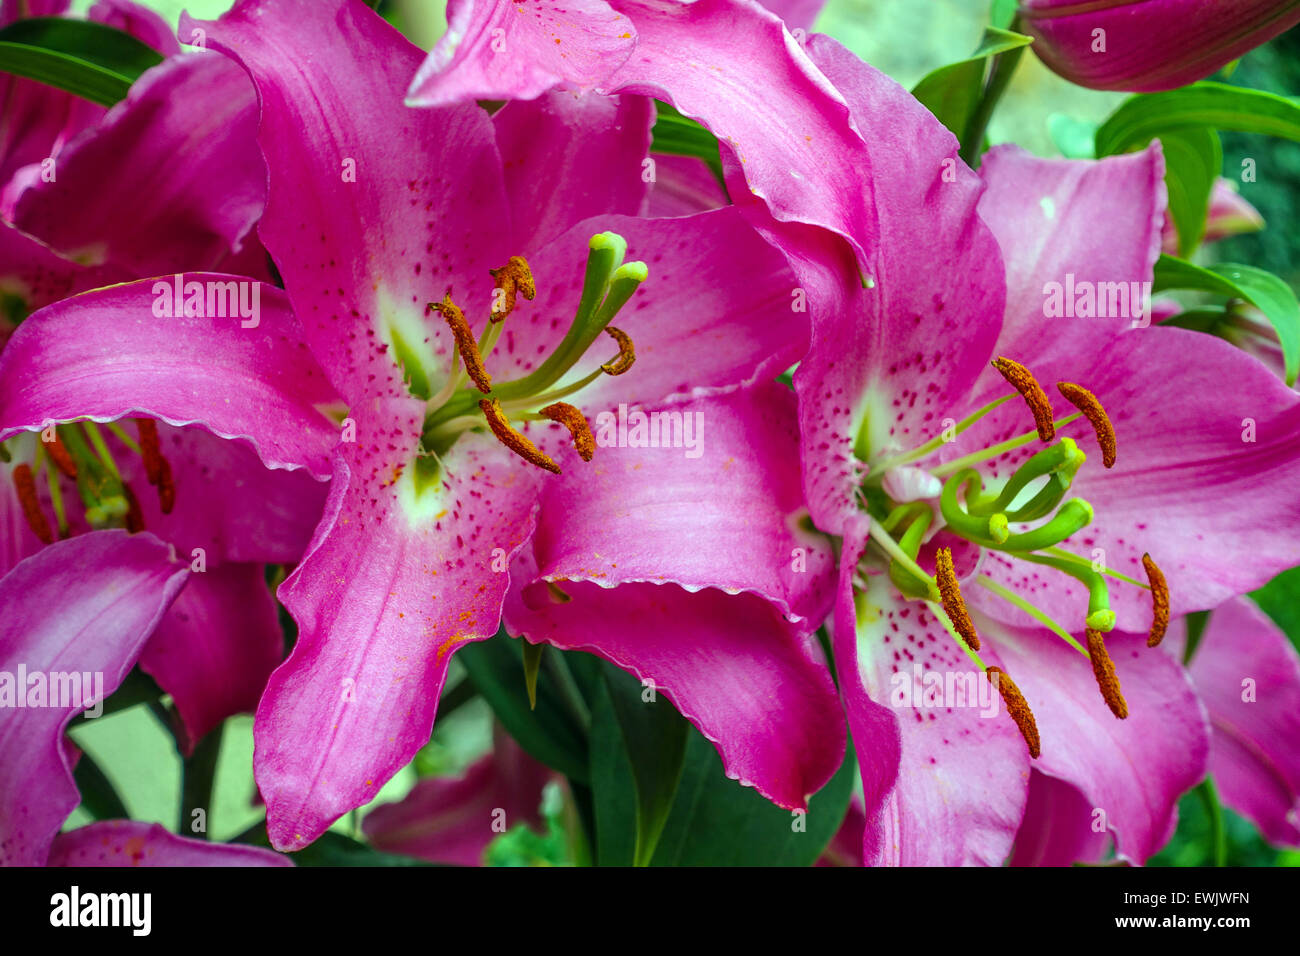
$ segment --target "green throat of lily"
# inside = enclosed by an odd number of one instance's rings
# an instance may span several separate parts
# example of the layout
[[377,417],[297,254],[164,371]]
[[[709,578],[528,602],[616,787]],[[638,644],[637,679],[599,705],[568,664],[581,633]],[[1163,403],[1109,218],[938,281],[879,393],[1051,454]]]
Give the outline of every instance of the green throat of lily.
[[[427,401],[427,408],[416,469],[416,489],[433,484],[441,471],[441,458],[465,431],[488,429],[501,443],[530,464],[558,475],[560,466],[513,425],[513,421],[552,421],[568,429],[575,449],[585,462],[592,459],[596,445],[587,419],[578,408],[565,401],[604,375],[621,375],[631,369],[636,355],[630,335],[610,324],[648,276],[647,266],[641,261],[623,262],[628,247],[623,237],[607,231],[591,237],[581,297],[567,333],[543,362],[521,378],[494,384],[488,368],[493,350],[519,296],[532,301],[537,290],[528,263],[522,256],[512,256],[504,267],[492,271],[496,289],[488,324],[477,339],[463,313],[448,294],[441,302],[428,304],[427,313],[438,313],[449,327],[455,342],[451,371],[436,393],[412,353],[397,340],[394,347],[411,393]],[[617,344],[618,354],[589,374],[563,385],[559,384],[605,333]]]
[[[1082,417],[1091,424],[1106,469],[1115,465],[1117,450],[1115,431],[1104,407],[1092,392],[1072,382],[1059,382],[1056,389],[1077,411],[1056,420],[1048,395],[1027,368],[1005,357],[991,363],[1015,391],[996,399],[935,438],[907,452],[870,461],[865,424],[854,448],[871,468],[862,486],[860,502],[871,517],[869,538],[879,551],[864,549],[864,565],[885,558],[890,581],[906,599],[926,602],[962,649],[998,688],[1033,757],[1040,756],[1039,736],[1031,708],[1014,683],[1000,668],[986,666],[979,657],[980,641],[961,592],[950,549],[939,548],[933,577],[917,564],[920,547],[939,516],[947,532],[981,547],[1054,570],[1082,582],[1088,593],[1083,642],[1024,597],[985,575],[978,576],[977,583],[1034,618],[1090,661],[1102,697],[1116,718],[1126,718],[1129,711],[1102,636],[1115,627],[1116,617],[1110,606],[1110,582],[1146,589],[1152,594],[1153,614],[1147,644],[1152,648],[1161,642],[1169,622],[1169,593],[1164,576],[1149,554],[1143,554],[1146,584],[1060,546],[1094,521],[1093,505],[1081,498],[1068,496],[1075,478],[1088,457],[1070,437],[1055,438],[1057,429]],[[944,483],[935,499],[895,502],[883,487],[888,469],[922,461],[998,407],[1020,395],[1035,419],[1033,430],[928,469],[930,475]],[[1047,445],[1018,467],[998,488],[977,466],[1036,441]]]

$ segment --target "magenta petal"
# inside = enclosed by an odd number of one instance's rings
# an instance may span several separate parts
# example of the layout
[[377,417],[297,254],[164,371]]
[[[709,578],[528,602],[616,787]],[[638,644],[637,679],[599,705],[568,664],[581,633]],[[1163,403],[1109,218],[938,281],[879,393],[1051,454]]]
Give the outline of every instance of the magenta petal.
[[[866,792],[865,860],[868,865],[1000,865],[1008,855],[1026,803],[1028,757],[1024,742],[986,678],[925,606],[901,599],[885,575],[874,575],[856,601],[848,593],[857,555],[846,548],[842,598],[836,615],[835,640],[837,665]],[[983,652],[985,663],[997,663],[996,656]],[[938,679],[938,691],[925,685]]]
[[1031,772],[1028,801],[1024,818],[1017,833],[1014,851],[1009,866],[1068,866],[1078,863],[1098,863],[1104,857],[1110,841],[1103,816],[1093,813],[1093,806],[1076,787],[1062,780],[1035,770]]
[[[516,457],[490,437],[465,434],[443,459],[443,482],[414,504],[409,477],[391,478],[410,457],[422,422],[422,404],[408,400],[402,409],[387,407],[376,411],[376,423],[401,417],[410,430],[385,429],[394,452],[345,445],[347,460],[339,454],[324,515],[306,557],[280,589],[281,600],[299,624],[299,637],[288,660],[273,674],[257,711],[255,767],[258,785],[268,804],[268,835],[278,849],[298,849],[315,839],[340,815],[367,802],[427,742],[451,653],[463,642],[491,637],[498,628],[509,558],[531,534],[539,469],[521,472]],[[370,421],[359,419],[358,435],[372,434]]]
[[208,568],[205,572],[192,574],[187,585],[169,609],[141,654],[139,663],[174,700],[183,727],[182,752],[188,756],[199,739],[231,715],[255,710],[267,680],[283,656],[284,638],[279,625],[277,608],[264,577],[264,567],[258,564],[234,564]]
[[654,154],[656,176],[648,198],[647,215],[654,218],[681,217],[720,208],[730,203],[727,195],[714,172],[703,160],[694,157]]
[[[862,174],[872,168],[869,151],[841,95],[815,67],[778,18],[757,4],[728,0],[699,0],[689,3],[656,3],[643,0],[619,0],[615,6],[636,24],[637,50],[602,87],[609,92],[636,92],[668,101],[684,114],[701,122],[733,151],[742,166],[749,193],[765,202],[776,220],[823,226],[846,238],[860,257],[876,244],[876,227],[871,185]],[[753,77],[763,76],[763,96],[754,96]]]
[[775,238],[786,251],[809,296],[814,322],[812,347],[794,378],[800,396],[807,492],[814,519],[824,529],[838,533],[853,517],[862,467],[854,453],[855,439],[864,432],[872,458],[911,448],[940,433],[948,416],[964,417],[967,394],[989,357],[1000,326],[1004,299],[1002,262],[994,236],[975,212],[984,186],[959,158],[957,139],[900,87],[827,37],[815,36],[808,45],[813,58],[846,99],[873,155],[893,157],[889,165],[873,167],[881,246],[868,261],[870,287],[865,289],[844,247],[804,230],[778,229]]
[[[0,673],[9,679],[0,688],[6,716],[0,724],[0,765],[10,769],[0,779],[0,864],[42,865],[56,833],[79,800],[62,734],[72,717],[113,692],[132,667],[141,648],[186,580],[188,568],[176,562],[170,548],[150,534],[129,535],[121,531],[102,531],[59,542],[20,563],[0,581]],[[90,675],[91,688],[74,695],[63,684],[67,702],[50,707],[49,683],[62,674]],[[34,706],[32,676],[42,675],[44,706]],[[28,675],[27,686],[17,685],[23,672]],[[19,694],[28,706],[15,708]]]
[[[528,258],[537,284],[537,300],[519,304],[508,320],[490,363],[493,374],[507,380],[529,372],[560,343],[581,293],[589,238],[604,229],[618,233],[628,241],[628,259],[646,261],[650,275],[614,322],[634,340],[636,359],[634,369],[622,376],[601,375],[573,399],[594,423],[601,411],[616,413],[620,403],[654,405],[665,399],[723,391],[775,378],[801,356],[806,340],[806,314],[791,311],[794,280],[781,255],[758,235],[734,207],[681,219],[653,220],[603,215],[581,222]],[[619,350],[613,339],[602,336],[560,384],[567,384],[614,358]]]
[[1026,0],[1019,5],[1020,29],[1036,38],[1033,49],[1050,68],[1075,83],[1092,89],[1149,92],[1174,89],[1207,77],[1235,59],[1300,22],[1300,5],[1286,0],[1128,0],[1083,3],[1078,0]]
[[1061,822],[1072,827],[1093,824],[1095,809],[1114,838],[1119,859],[1142,864],[1166,842],[1175,830],[1177,799],[1205,775],[1210,733],[1204,711],[1183,668],[1167,652],[1146,648],[1145,636],[1111,631],[1105,641],[1129,709],[1128,719],[1116,719],[1102,699],[1089,661],[1048,631],[1012,629],[977,615],[976,624],[985,643],[993,643],[1034,714],[1041,737],[1042,754],[1034,768],[1069,783],[1081,791],[1088,806],[1075,809],[1088,817]]
[[132,0],[97,0],[88,13],[88,19],[102,23],[127,32],[165,56],[169,57],[180,52],[180,45],[174,32],[158,13]]
[[260,313],[255,326],[243,327],[254,319],[199,317],[157,317],[153,309],[160,301],[171,306],[173,279],[143,280],[94,291],[50,305],[26,319],[0,355],[0,437],[43,427],[46,423],[86,417],[102,422],[137,413],[178,425],[198,422],[221,437],[249,439],[269,468],[306,468],[320,478],[329,477],[328,451],[338,440],[338,430],[318,408],[335,402],[333,390],[302,344],[302,331],[282,291],[235,277],[190,273],[182,281],[206,283],[242,282],[244,295],[260,294]]
[[90,824],[60,834],[55,838],[48,862],[48,866],[73,867],[212,867],[293,866],[292,860],[285,856],[259,847],[222,844],[178,836],[169,832],[162,825],[126,820],[111,820]]
[[[57,255],[41,243],[5,223],[0,223],[0,292],[14,296],[21,301],[24,312],[31,312],[76,293],[122,281],[131,277],[114,267],[90,267],[76,264]],[[4,347],[14,329],[7,316],[0,315],[0,350]]]
[[322,513],[328,487],[303,470],[267,469],[246,442],[222,440],[200,427],[175,428],[159,425],[160,449],[172,468],[176,502],[171,514],[162,515],[157,494],[148,487],[142,458],[125,450],[116,458],[125,478],[138,495],[145,527],[174,545],[182,557],[191,560],[195,548],[203,548],[206,563],[247,562],[293,565],[302,557]]
[[[1046,387],[1063,378],[1087,384],[1098,352],[1116,335],[1149,318],[1136,319],[1131,301],[1126,315],[1081,317],[1072,309],[1065,315],[1048,315],[1048,283],[1060,285],[1063,307],[1066,287],[1085,288],[1080,283],[1126,283],[1150,282],[1161,243],[1161,231],[1167,203],[1163,179],[1165,166],[1158,142],[1143,151],[1096,161],[1040,159],[1014,146],[998,146],[986,153],[979,173],[987,185],[978,210],[996,236],[1006,268],[1006,316],[997,344],[998,353],[1026,365]],[[1007,391],[1005,381],[992,368],[985,368],[974,400],[974,408]],[[1014,402],[982,422],[1009,423]],[[1016,422],[1024,426],[1023,407]]]
[[1295,743],[1300,740],[1300,656],[1287,638],[1265,614],[1247,598],[1235,598],[1214,609],[1189,669],[1212,722],[1210,772],[1224,803],[1255,822],[1270,842],[1300,847],[1300,764]]
[[649,187],[647,159],[655,113],[652,101],[643,97],[577,96],[564,92],[545,94],[532,101],[515,100],[492,116],[504,171],[508,200],[517,225],[516,240],[522,249],[538,249],[580,220],[593,216],[617,214],[633,216],[641,214]]
[[[815,627],[829,612],[834,583],[834,560],[829,539],[800,525],[808,516],[801,497],[794,395],[784,386],[769,382],[753,389],[676,405],[656,414],[688,424],[699,445],[695,448],[599,446],[591,464],[577,463],[545,486],[534,546],[540,576],[555,580],[588,581],[607,587],[628,582],[678,583],[693,590],[703,587],[756,592]],[[597,442],[618,438],[612,415],[607,429],[596,419]],[[667,439],[670,425],[659,428]]]
[[844,723],[831,678],[813,634],[792,624],[769,602],[751,593],[731,595],[710,587],[692,594],[673,584],[625,584],[615,588],[572,582],[561,585],[569,602],[529,601],[514,590],[507,597],[506,614],[509,633],[566,650],[586,650],[614,663],[665,695],[719,750],[727,776],[755,789],[775,803],[786,808],[804,808],[808,797],[820,789],[842,762],[845,742]]
[[[121,104],[59,154],[57,180],[30,185],[19,198],[12,218],[17,226],[77,262],[116,264],[139,276],[161,275],[181,270],[214,269],[239,248],[261,214],[266,192],[266,172],[256,143],[257,109],[253,88],[246,74],[224,57],[209,53],[176,56],[144,74]],[[115,188],[103,189],[104,177],[111,177]]]
[[360,0],[343,3],[318,0],[245,0],[216,23],[186,20],[182,28],[204,27],[212,46],[229,53],[251,73],[263,106],[259,139],[270,174],[268,203],[258,234],[276,262],[313,353],[346,401],[407,395],[392,349],[395,331],[421,355],[435,389],[450,363],[450,336],[441,318],[425,316],[426,305],[450,291],[470,320],[490,314],[492,285],[488,272],[524,250],[511,245],[513,216],[506,203],[500,160],[489,115],[475,104],[436,110],[410,110],[401,106],[405,87],[420,62],[420,52]]
[[559,84],[587,90],[603,81],[628,57],[636,43],[636,31],[630,21],[602,0],[466,0],[452,0],[447,4],[448,30],[416,74],[409,91],[409,104],[435,107],[477,99],[531,99]]
[[805,31],[809,30],[825,5],[825,0],[762,0],[762,5],[781,18],[791,30],[801,29]]
[[509,736],[497,732],[492,753],[480,758],[458,778],[432,778],[421,780],[402,801],[374,808],[363,820],[363,829],[370,843],[378,849],[436,862],[469,866],[481,866],[487,845],[499,834],[521,823],[539,828],[543,786],[556,775],[549,769],[527,755]]

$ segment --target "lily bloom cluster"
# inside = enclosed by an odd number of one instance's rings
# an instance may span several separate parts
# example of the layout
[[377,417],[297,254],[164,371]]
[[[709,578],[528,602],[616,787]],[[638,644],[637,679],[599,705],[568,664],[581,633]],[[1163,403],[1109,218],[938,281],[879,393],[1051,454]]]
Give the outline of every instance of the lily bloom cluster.
[[[197,841],[122,819],[59,832],[80,798],[66,730],[85,702],[0,709],[0,863],[283,864],[380,791],[426,745],[457,653],[502,631],[522,645],[592,653],[662,694],[716,749],[726,774],[785,810],[801,811],[849,759],[861,785],[832,855],[869,864],[1146,862],[1172,835],[1178,798],[1212,772],[1222,798],[1279,843],[1298,845],[1300,658],[1245,595],[1300,562],[1300,399],[1265,360],[1218,337],[1152,320],[1142,295],[1112,309],[1117,288],[1149,289],[1171,230],[1162,144],[1099,160],[1041,159],[1004,144],[970,167],[955,136],[918,100],[830,37],[806,32],[817,5],[721,0],[452,0],[446,37],[426,56],[361,0],[240,0],[218,21],[182,19],[179,35],[129,0],[98,0],[89,18],[125,30],[162,56],[110,110],[29,79],[8,76],[0,172],[0,450],[3,454],[0,673],[97,673],[110,696],[138,666],[171,698],[186,756],[231,715],[254,710],[255,770],[271,849]],[[480,862],[497,806],[529,819],[552,773],[499,730],[496,748],[457,782],[430,780],[365,819],[374,846],[448,862]],[[1175,65],[1113,58],[1095,85],[1148,91],[1194,80],[1300,19],[1296,4],[1241,3],[1239,36]],[[720,168],[656,150],[657,100],[717,138]],[[1021,22],[1050,66],[1071,76],[1058,36],[1051,3],[1022,3]],[[1221,185],[1210,208],[1211,239],[1259,221],[1253,208]],[[66,12],[59,0],[2,0],[0,25]],[[1069,320],[1044,310],[1044,289],[1068,280]],[[1214,609],[1189,667],[1187,614]],[[1242,678],[1272,682],[1243,704]],[[286,657],[280,610],[297,634]]]

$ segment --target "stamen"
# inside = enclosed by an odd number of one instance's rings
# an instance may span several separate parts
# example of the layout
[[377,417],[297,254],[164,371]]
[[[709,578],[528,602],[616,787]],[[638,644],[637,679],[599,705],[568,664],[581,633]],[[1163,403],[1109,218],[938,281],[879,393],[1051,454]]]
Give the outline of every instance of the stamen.
[[1079,385],[1068,382],[1057,382],[1057,388],[1068,401],[1081,411],[1092,425],[1103,456],[1103,463],[1106,468],[1110,468],[1115,464],[1117,451],[1116,438],[1113,426],[1100,402],[1093,393]]
[[500,323],[514,310],[516,302],[516,294],[522,294],[525,299],[532,301],[536,293],[535,283],[528,264],[524,256],[510,256],[506,265],[498,269],[488,270],[495,280],[496,288],[504,291],[503,309],[499,312],[494,309],[490,316],[492,323]]
[[148,482],[152,485],[157,486],[161,479],[163,459],[160,450],[160,443],[156,423],[153,419],[143,418],[136,420],[137,431],[139,436],[140,453]]
[[1045,392],[1027,368],[1012,360],[1005,357],[999,357],[990,364],[1021,394],[1033,415],[1040,440],[1046,442],[1051,440],[1055,433],[1054,417],[1050,403]]
[[500,401],[496,399],[481,399],[479,405],[495,437],[522,458],[528,462],[555,474],[561,473],[560,467],[548,456],[539,449],[524,435],[517,431],[511,426],[502,409]]
[[1036,760],[1041,754],[1041,741],[1034,716],[1023,695],[1008,674],[999,667],[989,666],[985,674],[998,690],[1009,715],[1016,724],[1028,746],[1030,756]]
[[75,480],[77,472],[75,463],[67,449],[60,439],[56,431],[53,436],[53,440],[49,442],[44,442],[46,450],[59,471],[71,479]]
[[160,459],[161,469],[158,485],[160,508],[163,514],[170,514],[175,504],[175,488],[173,474],[168,460],[164,457]]
[[566,427],[572,436],[573,446],[584,461],[591,461],[595,450],[595,442],[588,423],[581,411],[572,405],[562,402],[556,402],[540,409],[539,414]]
[[24,515],[31,530],[44,544],[52,544],[55,539],[47,520],[42,510],[36,489],[34,476],[31,467],[24,462],[13,469],[13,480]]
[[619,354],[614,358],[600,367],[603,372],[612,376],[620,375],[628,371],[632,366],[635,360],[635,351],[633,342],[629,335],[620,329],[608,325],[604,330],[615,339],[619,346]]
[[942,605],[954,627],[972,650],[979,651],[981,646],[977,633],[962,597],[954,566],[950,548],[939,548],[936,557],[936,581],[940,592]]
[[137,498],[129,485],[124,483],[123,492],[128,504],[128,508],[125,521],[127,531],[133,534],[146,530],[142,509]]
[[1127,704],[1122,694],[1113,663],[1106,650],[1101,632],[1092,628],[1086,628],[1087,642],[1094,674],[1103,697],[1113,714],[1120,719],[1125,719],[1128,715]]
[[1153,620],[1147,642],[1147,647],[1155,647],[1162,641],[1168,625],[1170,614],[1170,595],[1165,576],[1148,553],[1144,553],[1142,560],[1151,590],[1153,602]]
[[466,372],[480,392],[485,394],[491,392],[491,379],[483,364],[477,343],[462,311],[452,301],[450,293],[447,293],[441,303],[429,303],[426,310],[439,312],[447,323],[454,337],[459,354],[464,363]]

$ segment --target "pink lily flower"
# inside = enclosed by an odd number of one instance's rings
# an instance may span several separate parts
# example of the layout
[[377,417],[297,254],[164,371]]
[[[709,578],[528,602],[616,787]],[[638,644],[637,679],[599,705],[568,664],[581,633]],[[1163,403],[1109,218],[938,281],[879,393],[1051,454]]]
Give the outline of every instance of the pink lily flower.
[[[132,283],[92,293],[29,318],[0,362],[32,324],[34,339],[79,316],[114,363],[94,388],[119,406],[250,440],[268,465],[332,473],[329,501],[306,555],[279,593],[301,628],[293,654],[270,680],[258,712],[256,770],[275,847],[300,848],[348,810],[368,801],[427,739],[450,656],[458,646],[496,633],[513,560],[537,562],[542,577],[585,558],[567,539],[613,535],[628,554],[604,550],[573,570],[573,607],[587,622],[563,636],[647,676],[719,745],[730,774],[797,808],[828,779],[842,758],[844,721],[811,630],[825,615],[832,592],[830,545],[801,526],[792,401],[752,388],[798,358],[802,328],[782,259],[729,208],[671,221],[638,219],[649,185],[641,178],[652,114],[648,101],[551,97],[509,106],[490,119],[479,107],[376,113],[374,103],[398,104],[421,55],[362,3],[246,2],[206,29],[210,40],[249,70],[262,100],[261,146],[270,172],[270,198],[258,230],[285,280],[288,301],[263,286],[262,330],[249,336],[200,316],[172,320],[164,339],[148,311],[150,283]],[[593,411],[703,415],[710,433],[699,454],[639,468],[641,448],[601,448],[590,470],[581,458],[597,444],[581,411],[554,401],[572,395]],[[51,417],[71,385],[57,375],[80,346],[49,339],[23,357],[28,389],[9,397],[26,418]],[[708,508],[686,523],[653,493],[680,461],[695,481],[689,496]],[[600,608],[609,586],[641,589],[644,629],[637,635]],[[692,622],[691,669],[648,625],[654,619]],[[332,463],[320,454],[322,438],[340,436],[339,423],[320,413],[338,393],[349,409]],[[738,564],[729,546],[701,546],[711,526],[760,556]],[[752,466],[753,448],[781,450],[785,474]],[[626,303],[624,329],[586,354],[604,326]],[[155,374],[163,366],[206,370],[188,385]],[[659,279],[637,292],[647,267],[621,261],[625,242]],[[640,511],[610,513],[619,481],[626,500],[647,502]],[[573,432],[538,429],[539,404]],[[466,383],[461,367],[499,383],[486,393]],[[563,520],[584,476],[592,493]],[[667,561],[692,541],[696,557],[680,567]],[[591,528],[583,514],[618,528]]]
[[80,800],[72,774],[75,748],[66,743],[63,732],[76,713],[93,708],[117,688],[190,574],[170,547],[148,533],[129,536],[123,531],[100,531],[62,541],[19,563],[0,579],[0,602],[7,611],[0,625],[0,705],[6,716],[0,723],[0,764],[8,769],[0,780],[0,865],[56,865],[99,866],[180,865],[257,866],[289,864],[286,858],[259,848],[216,845],[168,834],[162,827],[130,821],[104,821],[59,834],[61,825]]
[[[794,378],[801,402],[805,483],[816,526],[845,536],[835,631],[837,659],[868,795],[866,858],[872,862],[997,864],[1007,858],[1029,802],[1030,765],[1078,789],[1114,837],[1119,858],[1142,862],[1172,833],[1175,799],[1203,775],[1208,745],[1204,711],[1181,668],[1165,654],[1142,650],[1141,631],[1157,643],[1171,614],[1206,608],[1259,585],[1298,558],[1283,528],[1300,519],[1289,485],[1300,467],[1287,448],[1300,424],[1297,400],[1258,363],[1215,338],[1146,323],[1139,284],[1150,281],[1165,207],[1159,149],[1096,163],[1037,160],[1008,147],[987,153],[978,179],[958,163],[954,139],[876,73],[831,41],[815,36],[807,48],[871,134],[872,155],[894,157],[889,190],[875,183],[883,242],[862,283],[846,250],[837,279],[833,246],[774,227],[805,285],[820,290],[811,349]],[[963,674],[996,675],[1006,715],[987,720],[966,702],[923,699],[924,674]],[[1128,313],[1107,306],[1062,315],[1052,299],[1068,281],[1081,295],[1109,283],[1138,284],[1137,308]],[[1037,381],[1056,384],[1074,413],[1057,421]],[[1246,411],[1223,409],[1212,383],[1226,373]],[[1199,424],[1194,441],[1177,424],[1191,414]],[[1106,468],[1083,462],[1095,443]],[[867,119],[882,114],[897,118],[888,128]],[[1243,433],[1245,415],[1261,429]]]
[[1070,81],[1094,89],[1151,92],[1173,89],[1206,78],[1220,68],[1300,22],[1300,4],[1294,0],[1020,0],[1019,28],[1035,38],[1032,48],[1047,66]]

